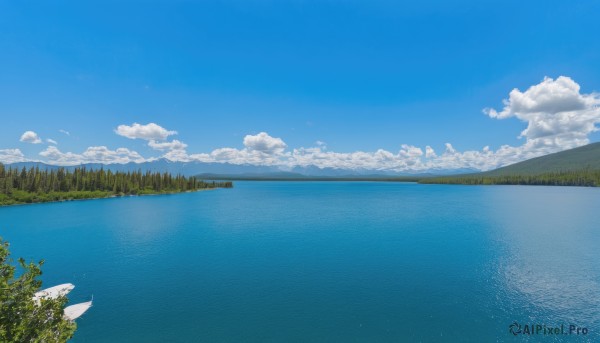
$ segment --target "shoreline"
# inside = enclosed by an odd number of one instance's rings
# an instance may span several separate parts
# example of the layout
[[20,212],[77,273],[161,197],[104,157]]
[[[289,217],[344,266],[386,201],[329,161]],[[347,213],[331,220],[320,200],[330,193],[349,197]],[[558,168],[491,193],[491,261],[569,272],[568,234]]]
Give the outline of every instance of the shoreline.
[[27,202],[21,202],[10,204],[0,204],[0,208],[6,207],[43,204],[58,203],[80,201],[95,200],[110,199],[115,198],[136,197],[149,196],[172,195],[205,191],[220,189],[226,187],[214,187],[216,188],[211,188],[192,190],[177,192],[154,193],[144,194],[137,194],[111,195],[103,197],[96,197],[76,199],[67,199],[46,201],[26,203]]
[[203,178],[204,180],[213,181],[273,181],[296,182],[309,182],[314,181],[337,182],[396,182],[417,183],[420,179],[409,177],[405,178],[401,177],[397,178],[372,178],[366,177],[362,178],[358,177],[354,178],[334,177],[317,177],[295,178],[288,178],[266,177],[262,178],[258,177],[223,177],[219,178],[215,177],[216,178]]
[[438,179],[442,178],[452,180],[460,178],[456,175],[452,175],[445,177],[435,177],[431,176],[420,178],[332,178],[322,177],[302,178],[278,178],[238,177],[240,178],[233,177],[211,178],[205,179],[215,181],[237,181],[260,182],[367,182],[390,183],[406,183],[426,185],[445,185],[468,186],[536,186],[559,187],[573,187],[600,188],[600,185],[582,184],[562,184],[558,182],[552,183],[523,183],[515,182],[511,183],[497,182],[486,183],[482,182],[477,183],[461,182],[455,182],[449,181],[439,182]]

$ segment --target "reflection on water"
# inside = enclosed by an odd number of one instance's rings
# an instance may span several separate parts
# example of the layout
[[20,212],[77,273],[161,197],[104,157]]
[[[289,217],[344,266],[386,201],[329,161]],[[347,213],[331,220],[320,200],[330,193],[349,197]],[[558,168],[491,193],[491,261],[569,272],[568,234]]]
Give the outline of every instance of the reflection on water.
[[488,192],[489,202],[495,204],[489,211],[496,225],[496,239],[502,250],[496,262],[499,293],[504,290],[504,297],[499,297],[498,301],[503,310],[522,323],[537,323],[550,325],[573,324],[590,328],[590,333],[585,339],[598,339],[600,324],[600,256],[598,247],[599,229],[597,210],[596,189],[580,189],[575,193],[559,188],[512,187]]

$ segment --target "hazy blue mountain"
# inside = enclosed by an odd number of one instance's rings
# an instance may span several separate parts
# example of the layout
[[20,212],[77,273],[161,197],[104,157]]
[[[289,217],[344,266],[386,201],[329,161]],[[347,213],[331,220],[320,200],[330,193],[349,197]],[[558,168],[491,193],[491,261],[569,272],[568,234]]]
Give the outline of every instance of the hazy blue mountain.
[[[154,161],[141,163],[111,164],[88,163],[77,166],[65,166],[64,168],[71,170],[77,167],[85,167],[89,169],[98,169],[102,168],[106,170],[117,171],[129,171],[140,170],[143,172],[149,171],[154,172],[169,172],[173,174],[180,174],[188,176],[206,173],[215,174],[231,174],[254,173],[258,174],[263,173],[277,172],[280,170],[274,167],[247,165],[238,165],[227,163],[180,162],[174,162],[167,159],[159,159]],[[20,162],[7,165],[7,167],[14,168],[24,168],[38,167],[41,169],[57,169],[62,166],[49,165],[41,162]]]
[[[156,172],[166,172],[188,176],[201,175],[209,175],[213,177],[220,175],[234,176],[238,175],[246,177],[286,177],[300,177],[304,176],[317,177],[379,177],[412,176],[449,175],[471,172],[475,170],[440,170],[420,172],[397,172],[363,169],[350,169],[320,168],[316,166],[295,167],[290,170],[283,170],[273,166],[239,165],[227,163],[183,162],[176,162],[163,158],[150,162],[118,164],[108,164],[90,163],[80,165],[89,169],[101,169],[124,172],[138,170]],[[26,168],[37,167],[41,169],[57,169],[61,166],[50,165],[40,162],[20,162],[7,165],[12,168]],[[64,166],[69,171],[79,166]]]

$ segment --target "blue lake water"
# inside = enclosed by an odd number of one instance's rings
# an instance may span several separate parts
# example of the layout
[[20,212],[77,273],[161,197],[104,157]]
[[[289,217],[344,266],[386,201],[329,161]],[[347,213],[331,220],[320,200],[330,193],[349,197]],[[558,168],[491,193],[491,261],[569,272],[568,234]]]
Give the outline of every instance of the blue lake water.
[[[78,321],[79,328],[72,342],[385,342],[600,341],[600,189],[568,187],[423,185],[407,183],[346,182],[235,182],[235,188],[175,195],[120,198],[0,208],[0,235],[11,243],[12,256],[46,260],[43,278],[45,287],[69,281],[77,286],[70,296],[72,302],[88,301],[93,293],[95,306]],[[508,329],[513,320],[520,324],[560,325],[586,327],[589,333],[584,336],[513,336]]]

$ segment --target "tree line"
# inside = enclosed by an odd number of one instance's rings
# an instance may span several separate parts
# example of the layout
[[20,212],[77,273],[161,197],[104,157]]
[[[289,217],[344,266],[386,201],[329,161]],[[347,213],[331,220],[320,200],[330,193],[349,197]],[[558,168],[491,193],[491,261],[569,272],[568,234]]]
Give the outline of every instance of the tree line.
[[214,188],[232,188],[232,182],[205,182],[196,178],[179,175],[174,176],[168,173],[134,171],[130,172],[115,172],[101,168],[96,170],[79,167],[70,170],[65,168],[51,169],[41,169],[37,167],[25,168],[8,168],[0,163],[0,205],[91,198],[125,195],[132,195],[172,193]]
[[426,178],[420,180],[419,183],[436,184],[456,184],[479,185],[536,185],[559,186],[577,186],[596,187],[600,186],[600,170],[587,168],[585,169],[543,173],[535,175],[517,175],[519,174],[495,176],[476,175],[453,176]]

